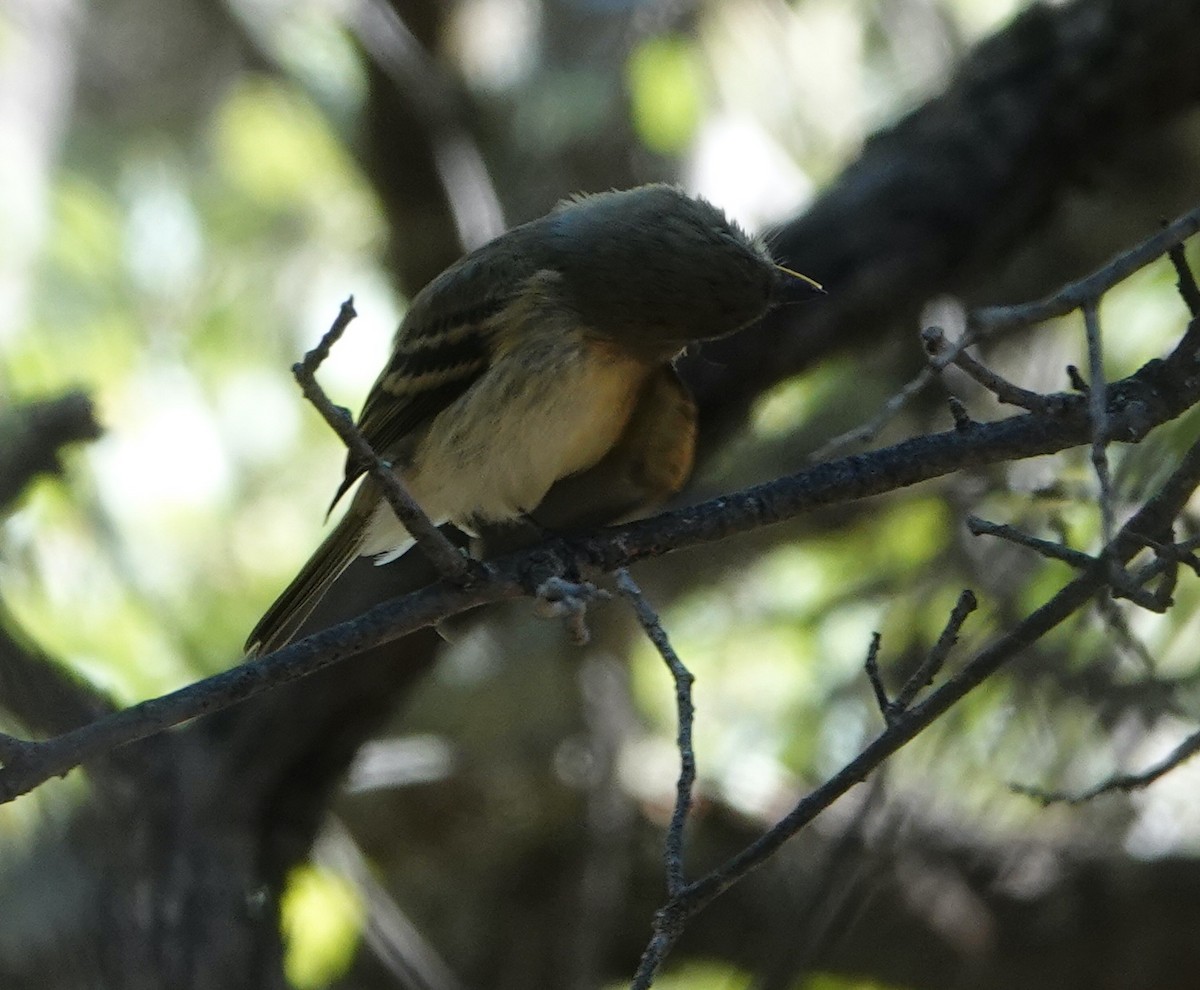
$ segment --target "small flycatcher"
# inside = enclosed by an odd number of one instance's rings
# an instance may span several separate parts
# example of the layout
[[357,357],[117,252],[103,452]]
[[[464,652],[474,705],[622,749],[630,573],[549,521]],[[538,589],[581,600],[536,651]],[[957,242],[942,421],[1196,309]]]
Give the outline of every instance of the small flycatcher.
[[[416,295],[396,334],[392,355],[367,397],[357,425],[374,451],[393,466],[414,498],[436,524],[451,522],[465,530],[528,517],[547,529],[601,525],[645,510],[679,492],[692,469],[696,411],[671,362],[690,341],[719,338],[747,326],[784,301],[821,291],[817,283],[775,264],[765,249],[710,204],[662,184],[564,201],[546,216],[513,229],[454,263]],[[359,487],[346,514],[254,629],[246,646],[251,652],[269,652],[287,643],[334,580],[357,555],[374,555],[382,565],[404,554],[413,542],[369,477]],[[338,498],[364,473],[364,466],[349,459]]]

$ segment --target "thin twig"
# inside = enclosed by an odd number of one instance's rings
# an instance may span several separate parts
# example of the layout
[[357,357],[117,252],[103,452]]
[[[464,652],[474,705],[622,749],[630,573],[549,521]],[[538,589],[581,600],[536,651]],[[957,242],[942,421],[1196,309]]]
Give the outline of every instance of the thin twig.
[[617,587],[632,604],[639,623],[667,666],[675,686],[677,717],[677,747],[680,754],[680,770],[677,782],[675,804],[667,831],[664,853],[668,894],[675,898],[686,884],[683,860],[683,831],[692,802],[696,773],[696,763],[692,738],[695,711],[692,696],[694,677],[682,662],[672,647],[659,617],[627,570],[621,568],[616,575]]
[[986,535],[996,537],[1032,550],[1046,558],[1061,561],[1081,570],[1093,565],[1096,559],[1090,555],[1059,543],[1034,537],[1008,524],[998,524],[972,515],[967,517],[966,524],[969,531],[975,536]]
[[963,345],[950,343],[940,327],[932,326],[924,329],[920,335],[930,358],[952,363],[983,387],[994,394],[998,401],[1034,412],[1054,413],[1062,407],[1062,397],[1043,394],[1020,387],[999,375],[968,354]]
[[947,401],[955,427],[958,431],[966,431],[971,427],[973,422],[965,405],[957,396],[949,395]]
[[[1090,302],[1095,303],[1109,289],[1179,245],[1200,230],[1200,206],[1178,218],[1158,233],[1119,255],[1089,275],[1038,301],[1018,305],[989,307],[975,310],[968,314],[967,330],[949,352],[940,358],[935,368],[925,367],[888,400],[875,416],[865,424],[832,438],[810,455],[810,461],[817,462],[829,458],[850,445],[872,441],[894,417],[935,379],[938,371],[952,361],[957,354],[981,340],[1064,316]],[[1068,367],[1074,387],[1083,392],[1087,387],[1073,367]]]
[[[1145,565],[1131,572],[1126,570],[1127,580],[1123,586],[1117,590],[1119,597],[1123,597],[1142,607],[1159,614],[1163,613],[1174,603],[1172,598],[1178,579],[1178,562],[1172,559],[1159,556]],[[1159,585],[1151,590],[1146,587],[1155,577],[1162,577]],[[1135,595],[1128,594],[1131,588],[1139,593]]]
[[[1170,595],[1176,580],[1170,569],[1177,565],[1172,561],[1163,561],[1160,556],[1154,563],[1132,572],[1114,566],[1110,589],[1115,596],[1124,598],[1148,610],[1161,613],[1170,603]],[[1083,570],[1094,565],[1098,558],[1051,541],[1042,540],[1006,524],[994,523],[969,515],[966,521],[969,531],[974,535],[988,535],[1003,539],[1032,550],[1044,557],[1066,563],[1078,570]],[[1166,578],[1157,589],[1149,590],[1145,587],[1150,581],[1165,573]]]
[[958,635],[967,618],[979,606],[975,595],[968,589],[962,591],[937,641],[917,670],[906,681],[891,706],[894,712],[903,712],[909,709],[919,692],[931,684],[957,641]]
[[1079,804],[1104,794],[1117,791],[1128,792],[1143,789],[1200,752],[1200,730],[1188,736],[1164,759],[1139,773],[1114,775],[1092,787],[1074,794],[1045,790],[1027,785],[1013,784],[1009,787],[1015,792],[1035,798],[1044,804],[1060,803]]
[[1181,244],[1200,230],[1200,206],[1184,214],[1158,232],[1132,248],[1118,255],[1098,270],[1038,301],[1019,305],[991,307],[974,311],[968,318],[968,327],[986,336],[1026,327],[1066,315],[1089,304],[1095,304],[1110,289],[1137,271],[1166,254],[1172,247]]
[[876,631],[873,635],[864,666],[878,707],[886,722],[890,724],[905,712],[922,689],[932,683],[954,645],[962,626],[969,614],[977,608],[977,601],[971,590],[963,590],[937,641],[918,668],[905,682],[895,699],[889,699],[879,671],[878,659],[881,637]]
[[821,462],[851,445],[869,442],[877,437],[883,429],[908,403],[925,389],[936,377],[936,372],[929,367],[925,367],[886,401],[877,414],[864,424],[831,438],[810,454],[808,460],[813,463]]
[[[1194,537],[1178,542],[1166,542],[1144,535],[1144,546],[1154,552],[1153,559],[1135,569],[1124,568],[1121,582],[1113,587],[1118,597],[1125,598],[1145,609],[1162,614],[1173,604],[1173,594],[1177,583],[1179,567],[1182,563],[1200,576],[1200,562],[1194,552],[1200,545],[1200,537]],[[1157,587],[1151,589],[1147,586],[1157,578],[1161,578]]]
[[1107,447],[1109,440],[1106,381],[1103,364],[1103,353],[1097,306],[1095,302],[1089,301],[1083,307],[1090,381],[1089,408],[1092,432],[1091,459],[1097,476],[1099,488],[1099,502],[1103,544],[1108,545],[1112,539],[1114,524],[1113,494],[1107,455]]
[[878,656],[881,645],[881,635],[877,632],[873,632],[864,664],[864,668],[873,692],[879,712],[887,722],[891,719],[891,703],[878,666]]
[[315,373],[356,315],[351,296],[342,305],[332,325],[316,346],[306,354],[303,360],[293,366],[293,373],[305,396],[314,406],[347,447],[354,462],[363,465],[366,472],[380,487],[383,495],[399,520],[440,575],[453,582],[463,582],[471,578],[470,561],[448,540],[411,496],[397,474],[382,460],[348,416],[330,401],[316,380]]
[[1197,558],[1195,551],[1200,548],[1200,535],[1174,543],[1164,543],[1147,538],[1145,545],[1155,553],[1155,558],[1137,572],[1138,584],[1144,584],[1156,576],[1182,564],[1200,576],[1200,558]]
[[1192,317],[1200,316],[1200,290],[1197,286],[1193,273],[1187,261],[1183,244],[1181,243],[1172,246],[1168,251],[1168,255],[1176,272],[1177,280],[1177,288]]
[[1090,387],[1076,366],[1072,364],[1068,364],[1066,368],[1067,376],[1072,388],[1081,395],[1088,395],[1090,392]]

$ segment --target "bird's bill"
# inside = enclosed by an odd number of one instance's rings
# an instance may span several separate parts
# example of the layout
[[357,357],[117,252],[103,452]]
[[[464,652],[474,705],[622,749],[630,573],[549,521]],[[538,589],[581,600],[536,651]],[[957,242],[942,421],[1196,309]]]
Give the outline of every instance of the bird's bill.
[[799,280],[804,283],[817,294],[825,294],[825,289],[820,283],[810,277],[779,264],[775,264],[776,269],[790,277]]

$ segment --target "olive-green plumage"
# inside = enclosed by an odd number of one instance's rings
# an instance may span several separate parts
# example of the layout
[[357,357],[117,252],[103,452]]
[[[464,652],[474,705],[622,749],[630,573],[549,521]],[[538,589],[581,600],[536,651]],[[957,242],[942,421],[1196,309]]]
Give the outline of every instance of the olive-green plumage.
[[[466,528],[530,516],[551,528],[601,524],[657,504],[679,490],[691,470],[695,412],[670,363],[688,342],[722,337],[759,319],[797,280],[713,206],[665,185],[579,197],[475,250],[436,277],[416,296],[395,337],[393,353],[368,396],[357,424],[371,447],[397,469],[415,499],[436,523],[449,521]],[[332,582],[355,556],[371,554],[386,562],[403,553],[412,542],[368,477],[356,493],[346,514],[251,634],[247,649],[265,652],[285,644]],[[362,466],[349,460],[339,497],[363,474]]]

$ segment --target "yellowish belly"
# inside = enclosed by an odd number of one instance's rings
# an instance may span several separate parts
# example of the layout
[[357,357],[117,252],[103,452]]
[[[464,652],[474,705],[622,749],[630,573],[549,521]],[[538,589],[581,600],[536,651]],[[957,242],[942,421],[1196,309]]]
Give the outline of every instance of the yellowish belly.
[[[461,525],[512,519],[536,507],[554,481],[594,465],[614,445],[624,429],[645,376],[644,365],[609,348],[579,339],[565,347],[561,338],[551,346],[545,341],[508,353],[466,393],[434,419],[403,477],[413,495],[435,522],[453,521]],[[380,507],[367,530],[361,552],[393,557],[408,547],[410,538],[386,506]]]

